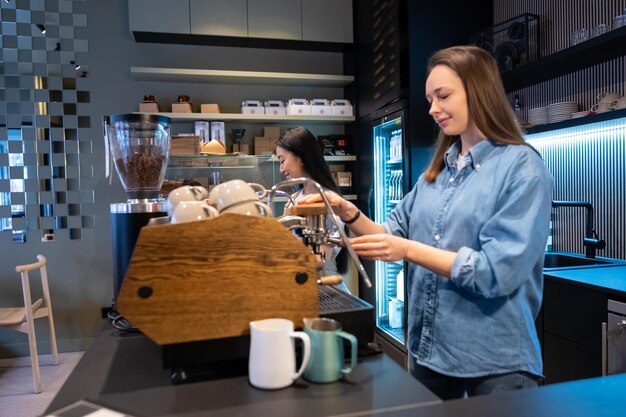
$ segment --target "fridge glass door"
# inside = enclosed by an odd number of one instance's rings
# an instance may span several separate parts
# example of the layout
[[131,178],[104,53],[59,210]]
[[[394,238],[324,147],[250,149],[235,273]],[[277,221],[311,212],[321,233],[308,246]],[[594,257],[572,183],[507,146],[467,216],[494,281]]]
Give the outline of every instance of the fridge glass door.
[[[403,121],[402,116],[395,117],[391,115],[383,119],[380,123],[373,126],[374,147],[374,220],[378,223],[384,222],[391,211],[403,197],[405,165],[403,161]],[[404,347],[405,330],[404,297],[405,292],[404,261],[392,262],[376,261],[375,271],[376,307],[376,324],[379,330],[388,338]]]

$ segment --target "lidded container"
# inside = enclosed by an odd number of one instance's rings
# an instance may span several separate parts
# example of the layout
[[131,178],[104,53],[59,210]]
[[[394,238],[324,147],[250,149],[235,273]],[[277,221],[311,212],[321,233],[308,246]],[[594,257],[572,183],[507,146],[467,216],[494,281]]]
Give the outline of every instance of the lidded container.
[[111,153],[115,167],[129,200],[158,199],[163,182],[169,158],[171,138],[171,119],[165,116],[145,114],[118,114],[110,116],[108,124],[105,117],[105,127]]

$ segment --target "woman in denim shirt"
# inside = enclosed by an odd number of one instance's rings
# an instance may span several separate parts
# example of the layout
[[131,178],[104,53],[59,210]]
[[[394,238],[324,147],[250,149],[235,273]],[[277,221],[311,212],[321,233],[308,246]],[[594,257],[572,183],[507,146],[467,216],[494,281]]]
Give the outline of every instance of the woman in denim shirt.
[[[362,258],[386,261],[406,260],[408,264],[408,346],[410,372],[443,400],[535,386],[542,376],[542,359],[534,321],[540,309],[543,289],[543,258],[549,227],[552,180],[538,153],[525,142],[505,93],[495,60],[483,48],[460,46],[440,50],[429,59],[426,86],[426,98],[430,104],[430,114],[440,128],[433,159],[414,187],[390,214],[386,222],[380,225],[363,216],[355,205],[335,195],[330,196],[333,203],[339,205],[338,214],[358,237],[350,240],[355,250]],[[315,201],[312,196],[300,203]]]

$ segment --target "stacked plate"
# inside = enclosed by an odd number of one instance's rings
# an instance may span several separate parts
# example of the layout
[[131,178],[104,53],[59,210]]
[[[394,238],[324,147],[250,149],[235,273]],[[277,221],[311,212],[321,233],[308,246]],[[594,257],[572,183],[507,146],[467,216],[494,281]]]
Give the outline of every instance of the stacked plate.
[[558,122],[565,120],[571,119],[573,113],[578,111],[578,102],[560,102],[548,105],[547,108],[549,123],[553,123]]
[[548,112],[548,107],[538,107],[536,108],[530,108],[528,111],[528,123],[532,125],[541,125],[549,123]]

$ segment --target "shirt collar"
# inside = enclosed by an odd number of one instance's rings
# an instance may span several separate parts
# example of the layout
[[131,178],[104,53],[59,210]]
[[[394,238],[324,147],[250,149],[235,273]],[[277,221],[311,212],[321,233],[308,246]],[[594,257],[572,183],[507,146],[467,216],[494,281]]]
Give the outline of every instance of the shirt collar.
[[[498,145],[498,144],[489,139],[486,139],[477,144],[468,151],[468,155],[470,159],[470,163],[475,170],[478,170],[482,161],[488,158],[488,157]],[[448,168],[455,166],[460,152],[461,142],[458,138],[449,148],[445,153],[444,160]]]

